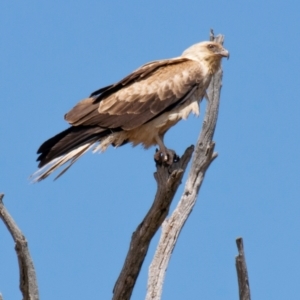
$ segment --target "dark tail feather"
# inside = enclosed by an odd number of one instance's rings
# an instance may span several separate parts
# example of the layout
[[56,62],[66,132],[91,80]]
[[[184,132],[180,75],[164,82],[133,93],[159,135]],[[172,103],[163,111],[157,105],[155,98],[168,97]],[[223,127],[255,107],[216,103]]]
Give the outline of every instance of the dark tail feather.
[[40,154],[37,159],[39,163],[38,167],[44,169],[39,169],[36,173],[31,176],[35,177],[33,181],[39,181],[45,178],[58,168],[67,162],[71,162],[58,176],[62,175],[73,163],[86,152],[88,151],[93,144],[98,142],[112,133],[114,131],[96,126],[75,126],[67,129],[51,138],[42,144],[36,153]]
[[38,166],[40,168],[59,156],[66,154],[72,150],[86,143],[95,138],[101,139],[109,134],[108,130],[95,126],[88,127],[84,126],[79,126],[77,127],[71,127],[64,131],[56,135],[43,143],[38,149],[37,153],[41,155],[36,160],[40,162]]

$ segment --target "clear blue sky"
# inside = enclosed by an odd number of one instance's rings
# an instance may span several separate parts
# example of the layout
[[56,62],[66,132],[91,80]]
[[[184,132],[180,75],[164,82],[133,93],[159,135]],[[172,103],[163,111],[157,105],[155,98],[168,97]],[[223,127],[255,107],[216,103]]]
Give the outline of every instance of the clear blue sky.
[[[128,145],[116,150],[111,148],[104,154],[87,154],[55,183],[52,177],[38,184],[29,184],[28,176],[36,170],[36,150],[42,142],[68,126],[62,117],[73,105],[96,89],[120,79],[142,64],[152,60],[177,56],[190,45],[207,39],[210,27],[226,36],[225,45],[231,54],[230,61],[224,61],[224,77],[220,110],[215,139],[218,156],[208,171],[197,203],[179,239],[168,268],[162,299],[238,299],[237,282],[234,259],[237,253],[235,238],[241,235],[244,239],[253,299],[298,299],[300,271],[300,234],[299,129],[300,125],[299,34],[300,5],[298,1],[98,1],[29,1],[23,2],[6,1],[2,3],[0,13],[0,80],[1,84],[0,119],[1,152],[0,159],[0,191],[5,193],[5,204],[27,237],[37,273],[41,299],[110,299],[113,287],[123,263],[132,233],[152,203],[156,187],[153,175],[155,168],[153,161],[154,148],[146,151],[140,147],[132,148]],[[0,223],[0,289],[5,299],[20,299],[18,266],[12,240],[4,225]],[[166,144],[180,154],[191,144],[195,143],[202,124],[202,118],[191,117],[171,130],[166,137]],[[131,299],[139,300],[145,297],[148,268],[159,236],[155,236]],[[173,208],[180,196],[180,192],[176,197]]]

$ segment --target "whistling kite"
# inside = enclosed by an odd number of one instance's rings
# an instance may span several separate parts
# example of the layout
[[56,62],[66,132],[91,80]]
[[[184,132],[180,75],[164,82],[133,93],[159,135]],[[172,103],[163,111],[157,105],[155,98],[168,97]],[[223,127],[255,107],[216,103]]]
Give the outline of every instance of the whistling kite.
[[68,162],[70,163],[59,175],[63,173],[80,157],[93,146],[95,151],[104,151],[110,145],[117,147],[129,142],[135,145],[142,144],[146,149],[155,144],[159,146],[159,151],[154,155],[157,162],[171,164],[177,157],[174,151],[166,148],[163,141],[165,133],[181,119],[186,119],[191,112],[199,116],[199,103],[206,94],[206,90],[214,73],[219,69],[222,57],[229,57],[229,52],[216,42],[201,42],[190,47],[180,56],[175,58],[155,61],[145,64],[120,81],[116,83],[100,89],[92,93],[89,98],[84,99],[66,114],[65,119],[72,126],[42,144],[38,150],[39,171],[35,174],[36,182],[44,179],[59,167]]

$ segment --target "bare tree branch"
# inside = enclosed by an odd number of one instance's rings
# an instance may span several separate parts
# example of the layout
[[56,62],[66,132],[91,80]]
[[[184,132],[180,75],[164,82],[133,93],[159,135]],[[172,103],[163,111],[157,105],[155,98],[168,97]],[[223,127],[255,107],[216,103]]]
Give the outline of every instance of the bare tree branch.
[[251,299],[250,294],[250,290],[249,281],[246,263],[245,258],[243,242],[243,240],[241,237],[236,239],[237,246],[239,254],[236,257],[236,267],[238,279],[239,291],[239,299],[242,300],[249,300]]
[[[200,135],[197,142],[191,168],[185,187],[183,194],[176,208],[170,217],[163,222],[161,237],[152,262],[149,269],[148,288],[146,300],[156,300],[161,299],[162,289],[166,270],[173,250],[179,235],[196,202],[199,190],[204,178],[206,171],[213,160],[218,156],[214,151],[215,144],[212,140],[216,125],[218,114],[220,94],[222,83],[222,70],[220,69],[212,78],[208,91],[208,100],[205,117]],[[212,29],[210,39],[223,44],[224,36],[220,35],[215,38]]]
[[3,221],[9,231],[15,242],[15,249],[17,254],[19,266],[20,274],[20,289],[23,296],[23,300],[39,300],[38,288],[34,266],[29,252],[27,242],[25,237],[20,230],[15,222],[6,209],[2,200],[5,194],[0,194],[0,217]]
[[127,256],[123,268],[115,285],[113,292],[113,300],[119,299],[122,300],[130,299],[131,294],[145,257],[151,240],[154,235],[159,228],[169,212],[169,208],[179,185],[180,184],[186,168],[191,158],[194,148],[194,146],[190,146],[178,162],[169,167],[161,165],[157,165],[157,171],[154,175],[158,186],[154,202],[144,219],[133,234]]

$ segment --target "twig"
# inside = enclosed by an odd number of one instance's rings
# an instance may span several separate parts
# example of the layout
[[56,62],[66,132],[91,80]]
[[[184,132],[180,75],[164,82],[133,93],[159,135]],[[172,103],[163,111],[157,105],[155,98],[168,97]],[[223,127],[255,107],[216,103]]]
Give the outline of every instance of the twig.
[[250,294],[250,289],[248,275],[244,251],[243,240],[241,237],[236,239],[237,246],[239,254],[236,257],[236,267],[238,279],[239,291],[239,299],[242,300],[249,300],[251,299]]
[[6,209],[2,200],[5,194],[0,194],[0,217],[3,221],[7,228],[11,234],[13,239],[15,242],[15,249],[17,254],[19,266],[20,274],[20,289],[23,296],[23,300],[39,300],[38,287],[34,267],[28,248],[27,241],[15,222]]
[[151,240],[154,235],[157,231],[168,214],[169,208],[179,185],[180,184],[186,168],[191,158],[194,148],[194,146],[189,146],[179,161],[170,167],[166,167],[161,165],[157,165],[157,171],[154,175],[158,186],[154,202],[152,206],[142,222],[133,234],[127,256],[123,267],[113,291],[113,299],[123,300],[130,299],[131,294],[145,257]]
[[[205,117],[203,124],[201,133],[198,139],[193,158],[191,169],[185,187],[183,194],[179,202],[177,207],[169,218],[164,221],[162,225],[162,231],[159,243],[153,260],[149,268],[148,288],[146,300],[156,300],[161,299],[162,289],[166,270],[173,250],[179,235],[184,225],[196,202],[199,190],[204,178],[206,171],[213,160],[218,156],[214,151],[215,144],[212,140],[216,125],[218,113],[220,93],[222,84],[222,70],[220,69],[214,76],[211,81],[208,91],[208,102]],[[224,36],[220,35],[215,38],[212,29],[210,39],[223,44]]]

